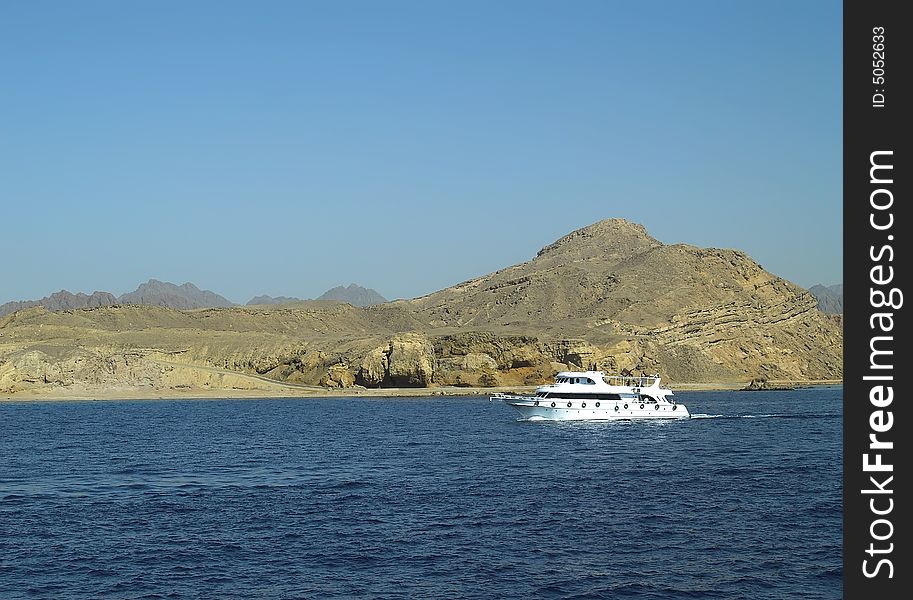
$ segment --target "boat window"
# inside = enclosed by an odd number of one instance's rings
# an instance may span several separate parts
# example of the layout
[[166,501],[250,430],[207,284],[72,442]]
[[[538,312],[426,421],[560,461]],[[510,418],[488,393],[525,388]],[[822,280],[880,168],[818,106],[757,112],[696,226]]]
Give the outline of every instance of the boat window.
[[[548,398],[570,400],[610,400],[617,401],[623,399],[617,394],[613,394],[586,392],[547,392],[543,397]],[[625,399],[632,401],[638,400],[636,395]]]
[[591,385],[595,385],[595,383],[592,379],[588,378],[585,378],[584,381],[585,384]]

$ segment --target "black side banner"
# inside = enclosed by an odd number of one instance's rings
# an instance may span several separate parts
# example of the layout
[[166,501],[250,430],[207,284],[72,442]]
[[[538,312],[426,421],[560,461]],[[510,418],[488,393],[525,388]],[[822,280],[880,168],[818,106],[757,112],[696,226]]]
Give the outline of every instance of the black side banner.
[[913,489],[909,387],[904,372],[912,366],[909,349],[907,293],[913,264],[909,259],[909,234],[913,212],[908,208],[912,157],[907,151],[909,132],[904,124],[910,121],[913,108],[907,84],[913,65],[908,58],[913,22],[900,16],[903,3],[848,0],[844,3],[844,151],[843,155],[844,199],[844,598],[874,600],[908,597],[913,586],[908,513],[913,509],[909,490]]

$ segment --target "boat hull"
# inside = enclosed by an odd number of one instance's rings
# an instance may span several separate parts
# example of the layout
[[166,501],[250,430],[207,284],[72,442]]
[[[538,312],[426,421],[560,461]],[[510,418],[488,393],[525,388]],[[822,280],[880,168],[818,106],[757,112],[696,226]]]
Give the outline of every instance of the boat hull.
[[616,401],[588,401],[556,399],[544,399],[532,397],[504,395],[496,395],[490,399],[502,401],[513,408],[526,420],[571,421],[647,420],[668,419],[689,419],[690,414],[684,405],[665,401],[653,403],[642,403],[624,400]]

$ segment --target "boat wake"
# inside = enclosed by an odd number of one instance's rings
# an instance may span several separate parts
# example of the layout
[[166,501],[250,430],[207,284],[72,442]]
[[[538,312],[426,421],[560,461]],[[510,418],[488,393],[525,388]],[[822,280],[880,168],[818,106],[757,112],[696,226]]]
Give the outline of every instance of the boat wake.
[[727,419],[750,418],[793,418],[802,416],[803,415],[777,414],[768,414],[752,415],[754,414],[736,415],[710,414],[697,413],[691,415],[691,419]]
[[721,414],[715,414],[693,413],[691,416],[692,419],[732,419],[755,418],[772,418],[795,419],[822,418],[831,418],[840,417],[840,414],[830,414],[826,413],[812,414],[784,414],[780,413],[764,414],[725,415]]

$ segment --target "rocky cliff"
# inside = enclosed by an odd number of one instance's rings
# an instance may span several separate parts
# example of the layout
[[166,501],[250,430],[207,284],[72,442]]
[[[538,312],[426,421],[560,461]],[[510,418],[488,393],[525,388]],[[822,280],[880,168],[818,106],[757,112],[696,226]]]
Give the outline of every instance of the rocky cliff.
[[247,389],[268,381],[330,388],[531,385],[549,380],[557,370],[589,368],[659,372],[670,382],[748,382],[752,380],[828,380],[842,377],[842,337],[839,323],[818,311],[812,294],[768,272],[741,251],[661,244],[638,225],[613,218],[575,231],[543,249],[530,261],[412,300],[362,307],[336,302],[182,310],[144,306],[116,306],[54,312],[35,307],[0,318],[0,394],[52,386],[96,386],[105,388],[172,390],[230,387]]

